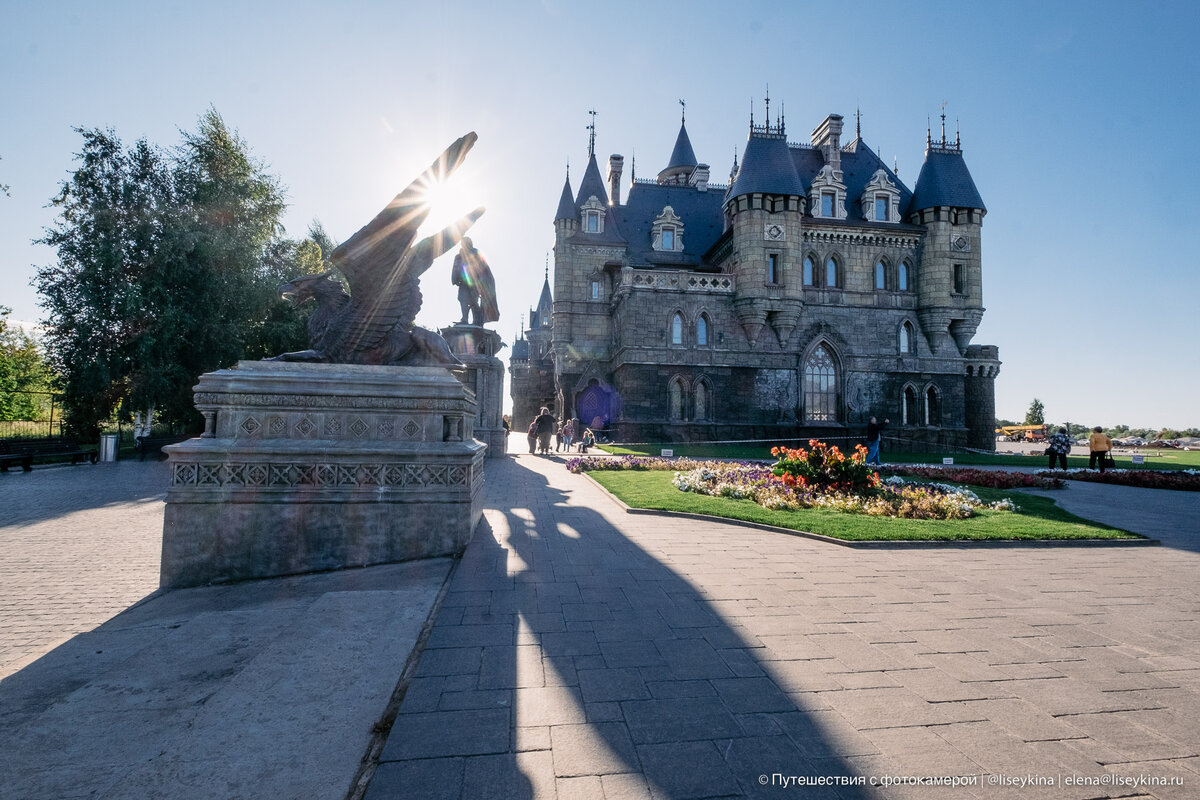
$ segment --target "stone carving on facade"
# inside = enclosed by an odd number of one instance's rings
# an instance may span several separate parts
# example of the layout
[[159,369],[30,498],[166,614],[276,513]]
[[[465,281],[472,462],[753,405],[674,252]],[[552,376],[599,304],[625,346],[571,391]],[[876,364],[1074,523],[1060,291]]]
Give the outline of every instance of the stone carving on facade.
[[389,203],[373,220],[333,251],[329,258],[349,283],[349,295],[330,272],[299,277],[278,289],[285,298],[298,305],[312,299],[318,304],[308,323],[310,349],[276,356],[276,360],[288,361],[411,366],[460,365],[440,335],[413,324],[422,302],[418,281],[434,260],[458,243],[466,231],[484,212],[480,207],[439,232],[412,244],[429,211],[426,193],[427,186],[446,179],[461,164],[478,137],[472,132],[450,145],[432,165]]
[[899,190],[889,178],[885,170],[880,168],[874,174],[871,180],[865,187],[860,199],[860,205],[862,209],[864,218],[873,221],[879,219],[875,212],[875,204],[880,196],[886,196],[887,207],[881,221],[898,222],[900,218],[899,204],[900,196]]
[[846,196],[846,186],[841,180],[840,173],[827,164],[817,174],[811,183],[809,192],[810,204],[814,216],[825,216],[822,212],[822,194],[828,192],[834,194],[833,213],[832,218],[842,220],[847,219],[847,213],[845,208]]
[[[668,252],[683,251],[684,247],[682,239],[684,231],[682,220],[677,216],[671,206],[667,204],[662,212],[654,221],[652,228],[652,248],[657,251],[664,251]],[[664,244],[664,229],[669,230],[671,235],[670,247]]]

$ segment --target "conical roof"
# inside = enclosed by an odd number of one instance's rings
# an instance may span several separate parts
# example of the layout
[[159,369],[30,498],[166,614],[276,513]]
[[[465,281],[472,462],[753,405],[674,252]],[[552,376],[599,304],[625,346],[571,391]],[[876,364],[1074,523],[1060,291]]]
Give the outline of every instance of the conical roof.
[[673,169],[679,167],[696,167],[698,163],[688,136],[685,125],[681,123],[679,133],[666,169]]
[[926,158],[918,177],[909,211],[944,206],[987,210],[971,176],[960,151],[934,148],[928,151]]
[[575,219],[576,215],[576,210],[568,176],[564,182],[564,186],[560,198],[555,218],[555,221],[562,219]]
[[784,136],[775,134],[753,134],[749,137],[737,175],[729,194],[730,198],[752,193],[787,195],[805,195],[804,189]]
[[600,173],[594,153],[589,155],[589,161],[574,204],[576,209],[594,195],[602,203],[608,205],[608,197],[604,181]]

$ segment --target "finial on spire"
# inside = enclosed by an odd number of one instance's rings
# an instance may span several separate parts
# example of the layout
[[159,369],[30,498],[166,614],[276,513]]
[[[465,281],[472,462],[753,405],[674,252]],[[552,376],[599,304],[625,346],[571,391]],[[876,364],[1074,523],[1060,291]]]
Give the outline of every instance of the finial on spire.
[[569,160],[569,156],[566,163],[566,178],[569,183],[569,177],[570,177],[569,173],[570,165]]
[[961,149],[961,145],[959,125],[959,120],[956,116],[956,143],[955,145],[956,149]]
[[547,251],[545,258],[545,269],[544,276],[546,281],[548,282],[548,262],[549,254]]
[[927,114],[927,149],[931,147],[932,143],[931,134],[931,121],[929,116]]
[[897,157],[898,156],[894,155],[893,160],[893,168],[892,170],[894,175],[899,176],[899,171],[898,166]]
[[752,132],[754,127],[753,106],[753,98],[750,98],[750,126]]
[[593,109],[588,111],[588,113],[591,117],[591,122],[587,128],[589,131],[589,157],[594,156],[595,138],[595,119],[597,112]]
[[684,124],[686,121],[686,103],[684,99],[679,99],[679,103],[681,106],[681,124]]
[[786,119],[786,111],[785,104],[781,102],[781,114],[779,127],[779,131],[781,135],[785,133]]
[[945,100],[941,104],[941,139],[943,146],[946,144],[945,123],[946,118],[945,109],[947,104]]
[[769,95],[769,83],[766,87],[765,108],[765,124],[769,127],[770,120],[769,111],[769,106],[770,102]]
[[856,106],[856,110],[855,114],[856,120],[856,138],[861,140],[861,110],[860,106]]
[[631,189],[632,187],[632,183],[636,181],[636,149],[632,150],[631,173]]

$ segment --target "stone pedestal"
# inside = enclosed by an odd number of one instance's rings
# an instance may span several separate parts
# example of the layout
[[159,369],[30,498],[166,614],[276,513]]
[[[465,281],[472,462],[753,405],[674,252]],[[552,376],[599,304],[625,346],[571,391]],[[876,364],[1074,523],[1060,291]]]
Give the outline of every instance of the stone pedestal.
[[465,370],[457,370],[466,386],[474,392],[478,406],[475,424],[475,437],[489,445],[487,454],[489,458],[506,457],[507,446],[502,422],[504,367],[496,355],[504,345],[499,334],[494,331],[478,326],[459,323],[441,330],[441,334],[457,357],[465,364]]
[[446,369],[435,367],[398,367],[243,361],[234,369],[204,374],[195,388],[195,400],[207,423],[203,436],[168,448],[171,476],[165,513],[160,585],[169,588],[376,564],[459,553],[466,545],[482,512],[484,445],[473,438],[476,404],[468,389]]

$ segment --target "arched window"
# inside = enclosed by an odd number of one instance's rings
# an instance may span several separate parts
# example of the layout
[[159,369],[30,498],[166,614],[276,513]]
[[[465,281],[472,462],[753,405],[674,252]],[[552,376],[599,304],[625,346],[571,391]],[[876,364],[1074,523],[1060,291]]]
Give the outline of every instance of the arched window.
[[830,256],[826,262],[825,273],[825,286],[829,288],[836,288],[839,284],[839,266],[835,257]]
[[680,346],[683,342],[683,331],[684,321],[681,313],[677,312],[673,315],[671,327],[671,344]]
[[900,291],[909,291],[909,267],[907,262],[901,262],[898,267],[897,280],[897,289]]
[[875,264],[875,290],[881,290],[886,289],[886,263],[881,259]]
[[706,380],[697,381],[694,392],[694,421],[710,421],[711,417],[711,410],[710,406],[711,398],[711,390]]
[[918,425],[918,409],[917,396],[915,390],[911,387],[905,387],[902,399],[902,418],[905,425]]
[[809,422],[831,422],[837,420],[837,380],[836,367],[832,355],[824,344],[817,346],[809,355],[804,364],[803,375],[803,385],[805,420]]
[[936,388],[932,386],[926,390],[925,419],[925,425],[936,426],[941,424],[941,414],[940,397]]
[[669,385],[669,419],[672,421],[682,421],[683,417],[683,411],[684,389],[682,380],[678,378],[673,378]]
[[815,286],[815,264],[812,256],[805,256],[803,264],[803,285],[808,286]]
[[708,322],[706,314],[701,313],[697,319],[696,326],[696,333],[695,344],[698,346],[708,346]]
[[910,354],[914,352],[915,338],[915,331],[910,322],[905,321],[900,329],[899,346],[900,353],[905,354]]

